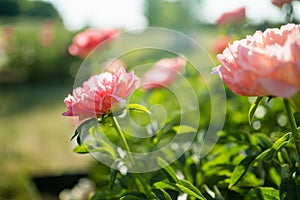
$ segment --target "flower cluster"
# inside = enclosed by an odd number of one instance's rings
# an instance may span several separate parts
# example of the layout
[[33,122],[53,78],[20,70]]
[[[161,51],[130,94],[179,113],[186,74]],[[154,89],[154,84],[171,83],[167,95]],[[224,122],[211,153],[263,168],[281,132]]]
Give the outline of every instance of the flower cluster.
[[[62,114],[65,116],[78,116],[82,119],[102,116],[112,109],[113,106],[118,103],[123,104],[133,91],[139,87],[141,81],[133,72],[127,73],[120,60],[114,60],[107,64],[108,66],[105,71],[105,72],[91,76],[86,82],[84,82],[82,87],[75,88],[73,91],[73,95],[69,94],[64,101],[67,106],[67,111]],[[142,81],[144,90],[149,90],[163,87],[164,86],[169,85],[174,81],[177,76],[177,74],[186,62],[180,55],[178,58],[168,58],[162,59],[155,63],[153,67],[145,74]]]

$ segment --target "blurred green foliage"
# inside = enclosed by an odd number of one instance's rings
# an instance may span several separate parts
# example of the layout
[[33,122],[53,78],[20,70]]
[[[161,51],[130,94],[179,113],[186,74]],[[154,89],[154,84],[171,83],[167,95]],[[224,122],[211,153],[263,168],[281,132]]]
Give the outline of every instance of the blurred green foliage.
[[200,4],[201,0],[188,0],[184,1],[172,0],[169,1],[165,0],[152,0],[150,1],[146,1],[146,14],[148,21],[150,27],[159,27],[170,28],[182,31],[186,31],[194,26],[199,23],[197,17],[197,7],[198,9]]
[[71,78],[71,71],[70,67],[75,67],[75,71],[80,64],[78,59],[69,55],[67,50],[72,38],[72,33],[66,30],[60,21],[52,20],[44,20],[38,19],[27,18],[9,23],[0,26],[0,31],[2,35],[4,46],[4,51],[1,58],[6,60],[0,65],[0,83],[9,83],[32,82],[40,81],[53,82],[67,80]]
[[53,6],[53,5],[47,2],[37,1],[33,1],[13,0],[0,0],[0,17],[13,17],[20,16],[24,17],[28,16],[31,17],[46,18],[59,19],[59,15],[57,11]]
[[62,21],[56,9],[50,3],[39,1],[25,1],[17,0],[11,1],[1,0],[0,5],[0,84],[5,84],[43,81],[46,82],[58,82],[70,79],[75,73],[80,64],[78,59],[68,54],[68,47],[72,41],[73,33],[65,29]]

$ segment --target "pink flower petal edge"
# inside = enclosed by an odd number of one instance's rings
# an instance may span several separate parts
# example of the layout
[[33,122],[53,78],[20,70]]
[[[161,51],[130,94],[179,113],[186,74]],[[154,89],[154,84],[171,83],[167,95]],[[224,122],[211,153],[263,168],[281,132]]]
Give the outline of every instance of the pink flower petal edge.
[[300,90],[300,25],[288,24],[279,28],[269,28],[263,32],[259,31],[255,32],[252,36],[248,36],[244,39],[229,44],[222,54],[216,55],[221,64],[219,67],[213,69],[213,73],[218,73],[227,86],[234,92],[240,95],[249,96],[274,96],[287,98],[292,96]]

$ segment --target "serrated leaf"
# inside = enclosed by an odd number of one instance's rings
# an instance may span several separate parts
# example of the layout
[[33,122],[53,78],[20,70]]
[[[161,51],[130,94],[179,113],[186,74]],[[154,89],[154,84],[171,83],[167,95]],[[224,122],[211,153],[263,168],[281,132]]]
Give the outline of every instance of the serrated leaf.
[[279,191],[273,188],[269,187],[257,187],[259,188],[254,188],[249,191],[245,197],[245,200],[275,200],[279,200]]
[[249,124],[251,124],[253,117],[257,108],[261,101],[262,101],[263,97],[257,97],[255,101],[250,107],[248,114],[248,118]]
[[167,174],[168,175],[171,182],[180,183],[181,183],[177,176],[176,175],[175,171],[173,170],[169,164],[170,163],[168,163],[164,160],[162,158],[158,157],[157,160],[158,165],[163,168],[163,169]]
[[174,126],[172,129],[178,134],[194,133],[198,132],[196,131],[198,130],[193,127],[186,125],[180,125],[178,126]]
[[253,163],[255,160],[256,156],[255,155],[251,155],[246,157],[235,167],[235,168],[231,177],[229,187],[230,188],[236,184],[246,173],[248,169]]
[[73,150],[75,152],[80,154],[84,154],[89,153],[89,152],[85,145],[78,145],[80,146],[76,146]]
[[126,107],[130,110],[138,111],[143,112],[150,114],[152,113],[147,109],[149,108],[146,108],[146,107],[139,104],[127,104],[127,106]]

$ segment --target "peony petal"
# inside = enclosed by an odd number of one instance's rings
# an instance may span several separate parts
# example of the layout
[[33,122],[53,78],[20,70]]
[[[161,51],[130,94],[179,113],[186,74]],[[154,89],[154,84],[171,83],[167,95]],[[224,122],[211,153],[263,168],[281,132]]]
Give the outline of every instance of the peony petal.
[[300,25],[288,24],[280,28],[268,29],[262,33],[261,31],[257,31],[253,36],[247,36],[246,38],[239,41],[235,41],[224,50],[223,54],[216,56],[222,65],[218,68],[218,72],[221,78],[228,86],[231,90],[239,94],[249,96],[269,96],[288,97],[298,91],[300,90]]
[[[113,73],[106,72],[99,74],[91,76],[88,80],[83,83],[82,87],[75,88],[73,91],[73,96],[69,94],[65,101],[69,110],[62,114],[69,116],[79,116],[80,119],[83,119],[93,117],[98,117],[106,113],[112,108],[115,103],[124,102],[128,96],[132,93],[133,90],[137,88],[140,81],[138,77],[132,72],[127,74],[123,67]],[[115,94],[114,91],[119,91]]]
[[299,89],[293,86],[281,81],[272,79],[270,78],[263,78],[265,79],[261,79],[257,80],[257,83],[263,87],[268,93],[268,95],[266,94],[265,96],[274,96],[288,98],[292,96],[297,93]]

